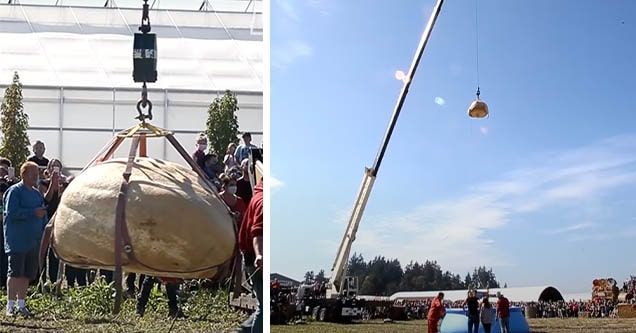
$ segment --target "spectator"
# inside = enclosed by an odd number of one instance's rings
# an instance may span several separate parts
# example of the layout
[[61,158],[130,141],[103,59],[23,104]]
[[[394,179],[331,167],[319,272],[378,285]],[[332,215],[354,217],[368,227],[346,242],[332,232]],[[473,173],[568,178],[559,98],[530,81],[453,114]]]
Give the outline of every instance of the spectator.
[[33,162],[26,162],[19,168],[22,181],[10,187],[5,193],[3,198],[4,206],[4,217],[3,226],[5,251],[8,255],[8,267],[7,296],[8,300],[6,310],[6,316],[12,316],[19,314],[27,317],[32,315],[26,306],[26,293],[30,280],[36,280],[39,267],[39,247],[42,233],[47,221],[46,210],[42,194],[35,188],[38,177],[38,165]]
[[45,146],[43,142],[39,140],[37,140],[32,147],[34,155],[30,156],[27,160],[35,163],[39,166],[38,167],[40,178],[44,178],[43,172],[48,167],[49,161],[44,155],[45,150]]
[[469,290],[467,299],[465,301],[463,305],[468,307],[468,333],[478,333],[480,312],[479,311],[479,302],[473,290]]
[[0,166],[5,166],[7,168],[12,167],[12,163],[9,159],[4,157],[0,157]]
[[4,166],[5,167],[7,171],[7,175],[3,177],[8,181],[9,186],[15,184],[18,180],[15,174],[15,170],[13,166],[11,161],[9,159],[2,157],[0,157],[0,166]]
[[247,158],[249,158],[251,148],[257,148],[255,145],[251,144],[251,135],[249,132],[245,132],[242,136],[243,141],[244,143],[237,148],[234,155],[235,155],[235,160],[238,161],[242,161]]
[[[47,166],[47,168],[44,172],[44,176],[48,178],[41,181],[39,185],[40,190],[44,197],[45,203],[47,207],[47,215],[49,218],[54,215],[59,205],[61,199],[63,183],[67,179],[61,175],[62,171],[62,162],[58,159],[51,159]],[[49,248],[47,251],[48,275],[49,280],[53,282],[57,281],[59,262],[53,251]]]
[[241,163],[241,176],[236,180],[237,186],[237,195],[242,198],[246,205],[248,205],[251,199],[252,195],[252,186],[249,177],[249,159],[244,159]]
[[[169,279],[165,279],[165,287],[168,300],[169,314],[170,317],[184,318],[185,316],[179,308],[178,306],[177,293],[179,287],[179,283],[177,280]],[[138,300],[137,307],[137,313],[141,318],[144,314],[146,305],[148,301],[150,293],[155,284],[162,282],[162,279],[146,275],[144,279]]]
[[493,314],[492,307],[491,302],[490,304],[487,294],[483,299],[481,306],[480,313],[480,319],[482,324],[484,328],[484,332],[486,333],[490,333],[493,320]]
[[277,278],[275,278],[270,284],[270,297],[273,298],[277,297],[280,291],[281,285]]
[[242,198],[241,198],[236,195],[237,189],[236,181],[223,173],[220,178],[222,186],[221,190],[219,193],[220,197],[233,212],[239,213],[241,218],[244,214],[247,208]]
[[221,172],[216,154],[213,154],[209,153],[211,154],[206,154],[204,157],[204,171],[208,177],[211,181],[215,181],[218,177],[219,173]]
[[[137,277],[137,273],[128,273],[126,279],[127,295],[130,297],[135,297],[136,293],[135,281]],[[145,278],[145,274],[139,274],[139,286],[138,288],[140,292],[142,289],[143,282]]]
[[226,150],[226,154],[223,161],[225,166],[224,168],[225,172],[230,169],[234,167],[238,167],[239,165],[238,161],[234,155],[236,151],[237,147],[235,143],[230,143],[227,148]]
[[508,299],[501,294],[501,292],[497,292],[497,299],[498,297],[497,305],[497,317],[499,318],[501,327],[501,333],[510,333],[509,329],[510,309],[510,304]]
[[263,330],[262,318],[263,314],[263,276],[262,272],[263,262],[263,183],[262,181],[253,188],[255,193],[243,217],[239,232],[239,247],[243,256],[244,265],[252,283],[253,289],[258,301],[258,307],[254,313],[242,324],[243,332],[261,333]]
[[440,292],[433,300],[429,309],[427,319],[428,333],[438,333],[438,324],[440,320],[444,317],[445,313],[445,308],[443,304],[444,293]]
[[[0,289],[5,289],[7,280],[7,255],[4,249],[4,233],[0,231],[0,244],[2,244],[2,248],[0,250]],[[0,163],[0,197],[2,197],[6,191],[11,185],[9,182],[8,171],[7,166]],[[3,206],[4,205],[0,204],[0,217],[2,216],[3,210]]]
[[199,133],[196,139],[196,149],[194,153],[192,154],[192,158],[197,165],[203,170],[205,170],[204,158],[205,156],[205,150],[207,149],[207,145],[208,141],[206,136],[205,133]]

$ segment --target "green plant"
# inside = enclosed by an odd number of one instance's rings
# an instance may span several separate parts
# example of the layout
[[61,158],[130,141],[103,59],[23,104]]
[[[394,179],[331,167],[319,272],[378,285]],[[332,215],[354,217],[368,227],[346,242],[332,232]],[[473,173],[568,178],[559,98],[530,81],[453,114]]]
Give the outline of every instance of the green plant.
[[110,318],[113,306],[113,294],[115,290],[112,282],[108,284],[102,276],[86,287],[73,288],[69,288],[67,292],[67,300],[72,309],[73,317],[80,319],[93,319]]
[[[101,277],[92,284],[85,287],[62,288],[58,297],[54,292],[41,292],[42,288],[34,286],[29,289],[27,304],[36,316],[31,319],[20,318],[8,331],[3,329],[6,319],[0,314],[0,332],[16,331],[23,332],[17,328],[23,327],[30,331],[39,328],[43,331],[86,332],[90,331],[109,332],[164,332],[174,325],[172,332],[225,332],[234,331],[246,317],[245,313],[231,308],[228,304],[228,293],[218,289],[201,288],[190,291],[191,286],[195,288],[201,287],[201,283],[193,285],[182,285],[180,303],[182,310],[189,318],[173,322],[173,318],[168,317],[167,299],[160,286],[156,286],[151,292],[144,317],[140,318],[136,313],[137,300],[133,298],[125,299],[122,305],[122,309],[118,315],[112,315],[114,286],[107,282]],[[6,307],[6,292],[0,290],[0,308]]]
[[239,109],[236,94],[228,89],[223,96],[216,97],[209,106],[208,111],[208,117],[206,123],[206,134],[208,138],[209,151],[216,154],[221,161],[229,144],[238,142],[238,121],[236,113]]
[[17,167],[21,166],[28,158],[30,141],[27,134],[28,124],[28,115],[24,112],[23,107],[22,85],[20,82],[18,73],[14,71],[13,81],[11,85],[6,88],[0,110],[0,120],[1,122],[0,129],[2,137],[2,144],[0,147],[0,155],[11,160],[13,164]]

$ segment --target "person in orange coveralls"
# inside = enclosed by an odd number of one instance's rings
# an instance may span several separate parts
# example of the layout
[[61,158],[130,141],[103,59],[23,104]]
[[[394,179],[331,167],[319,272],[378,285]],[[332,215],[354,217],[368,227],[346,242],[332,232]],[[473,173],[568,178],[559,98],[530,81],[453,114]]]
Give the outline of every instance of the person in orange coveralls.
[[427,316],[428,322],[428,333],[438,333],[438,326],[439,320],[443,318],[445,314],[445,308],[443,304],[444,293],[440,292],[437,297],[434,298],[431,304],[430,309]]

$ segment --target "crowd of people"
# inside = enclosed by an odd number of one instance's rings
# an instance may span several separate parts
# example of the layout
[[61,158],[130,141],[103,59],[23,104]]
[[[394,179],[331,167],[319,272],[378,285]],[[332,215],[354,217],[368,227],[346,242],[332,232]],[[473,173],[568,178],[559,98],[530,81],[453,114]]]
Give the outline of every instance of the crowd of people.
[[[37,141],[32,145],[33,155],[17,169],[9,159],[0,157],[0,195],[3,199],[0,206],[3,228],[0,241],[3,245],[0,254],[0,288],[7,290],[6,316],[33,316],[26,303],[28,286],[47,281],[59,286],[64,278],[68,288],[87,286],[99,274],[108,282],[113,282],[113,271],[89,270],[66,266],[63,277],[58,277],[59,260],[49,247],[44,266],[40,268],[40,246],[44,229],[60,203],[62,195],[74,177],[63,168],[62,162],[57,158],[49,159],[45,155],[45,142]],[[208,139],[203,135],[197,137],[197,148],[191,157],[217,187],[220,197],[234,213],[238,233],[237,238],[247,272],[257,296],[260,311],[256,311],[243,326],[244,331],[262,332],[262,237],[263,217],[262,180],[253,188],[248,176],[248,167],[250,150],[257,147],[251,144],[251,136],[246,132],[243,136],[244,145],[229,144],[222,167],[214,154],[204,154]],[[181,281],[175,279],[147,276],[130,273],[126,276],[127,294],[132,297],[137,297],[137,314],[143,317],[151,290],[156,283],[164,284],[167,292],[170,317],[185,317],[178,306],[177,293]]]
[[[191,158],[202,170],[211,182],[216,185],[220,197],[228,207],[233,212],[239,233],[239,247],[243,255],[244,266],[247,274],[250,278],[258,303],[258,308],[254,313],[242,326],[246,331],[253,326],[262,329],[263,299],[263,285],[262,264],[263,260],[262,239],[263,232],[262,227],[262,182],[260,182],[252,189],[248,170],[250,152],[257,147],[251,143],[251,134],[247,132],[242,134],[243,145],[238,146],[233,142],[228,145],[221,165],[215,153],[205,153],[208,146],[208,140],[205,133],[199,133],[195,141],[196,148]],[[245,221],[251,221],[247,225]],[[251,330],[255,332],[259,330]]]
[[[467,332],[472,333],[478,333],[480,325],[483,327],[484,332],[489,333],[497,317],[502,333],[510,333],[510,301],[501,293],[497,291],[497,304],[491,304],[488,296],[483,297],[480,301],[474,290],[469,290],[467,297],[461,304],[461,307],[467,309],[468,323],[467,321],[468,328]],[[437,296],[428,302],[426,310],[428,333],[435,333],[439,332],[439,324],[446,312],[446,308],[450,307],[448,302],[444,303],[444,293],[440,292]]]
[[[537,318],[573,318],[583,316],[593,318],[618,318],[618,309],[615,302],[610,299],[604,300],[591,300],[585,301],[579,300],[561,301],[515,302],[508,302],[507,307],[519,307],[524,315],[527,308],[535,308]],[[475,323],[484,323],[483,313],[483,308],[489,298],[483,298],[480,304],[475,304],[476,298],[474,294],[470,295],[466,300],[448,301],[444,301],[443,298],[441,303],[444,309],[453,308],[462,308],[466,310],[469,318],[469,328],[468,332],[471,332],[470,327],[474,328]],[[436,318],[436,314],[441,310],[434,310],[436,299],[429,300],[411,301],[397,300],[396,305],[403,306],[409,318],[418,319],[429,319],[429,326],[436,324],[430,320]],[[502,295],[498,292],[497,297],[499,301],[495,307],[496,308],[501,305]],[[493,322],[490,318],[486,318],[486,324]],[[484,327],[485,333],[490,331]],[[497,316],[501,315],[497,309]]]
[[[585,301],[580,300],[560,301],[517,302],[510,302],[510,306],[515,307],[519,307],[524,315],[527,307],[532,307],[536,310],[535,314],[537,318],[576,318],[582,316],[594,318],[618,318],[618,309],[612,300],[607,299],[598,301],[589,300]],[[405,311],[411,319],[425,319],[431,306],[431,300],[413,301],[409,301],[397,300],[396,304],[405,307]],[[465,308],[465,300],[460,300],[456,301],[444,301],[443,303],[445,308]]]
[[636,302],[636,298],[633,296],[636,295],[636,276],[631,276],[630,274],[630,277],[624,281],[623,286],[621,291],[623,291],[626,295],[626,300],[630,301],[632,303]]

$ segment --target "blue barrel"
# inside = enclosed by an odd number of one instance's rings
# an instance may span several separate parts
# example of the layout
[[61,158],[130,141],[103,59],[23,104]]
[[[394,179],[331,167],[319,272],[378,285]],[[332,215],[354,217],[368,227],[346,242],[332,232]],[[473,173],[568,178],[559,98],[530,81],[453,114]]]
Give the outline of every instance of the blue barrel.
[[[468,328],[468,323],[467,310],[461,309],[447,309],[446,314],[442,322],[441,329],[441,333],[466,333]],[[510,333],[530,333],[529,327],[520,307],[510,307]],[[500,323],[498,320],[492,323],[491,333],[501,333]],[[479,329],[479,333],[484,333],[483,327],[480,322]],[[493,307],[493,318],[496,310]]]

